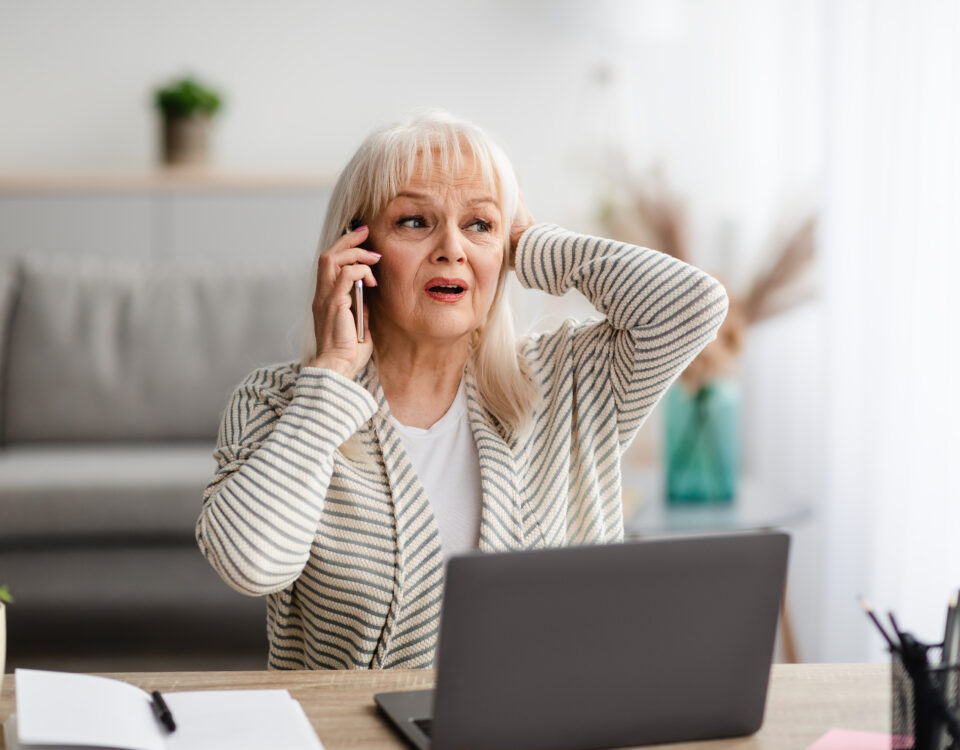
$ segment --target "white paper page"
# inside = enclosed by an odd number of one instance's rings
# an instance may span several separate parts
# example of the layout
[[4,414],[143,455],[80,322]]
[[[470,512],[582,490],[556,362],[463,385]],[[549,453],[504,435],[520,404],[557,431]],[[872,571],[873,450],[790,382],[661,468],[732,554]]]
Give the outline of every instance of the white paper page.
[[298,701],[291,699],[297,710],[301,724],[301,730],[303,737],[303,748],[313,750],[324,750],[323,745],[308,718],[301,704]]
[[139,688],[117,680],[81,674],[36,670],[16,669],[17,721],[20,744],[90,745],[131,750],[163,750],[164,744],[159,725],[153,714],[149,695]]
[[[176,731],[165,736],[167,750],[262,750],[266,748],[282,748],[286,750],[315,750],[316,746],[304,733],[302,709],[286,690],[231,690],[227,691],[199,691],[164,693],[164,698],[176,722]],[[311,727],[310,732],[316,738]]]

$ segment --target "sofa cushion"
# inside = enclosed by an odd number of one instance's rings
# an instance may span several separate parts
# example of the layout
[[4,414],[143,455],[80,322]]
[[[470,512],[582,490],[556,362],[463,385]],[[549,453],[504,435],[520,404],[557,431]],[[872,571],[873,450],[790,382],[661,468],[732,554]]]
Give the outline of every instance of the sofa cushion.
[[308,306],[308,263],[297,269],[261,263],[225,265],[121,262],[106,259],[31,258],[23,262],[19,294],[12,315],[7,348],[4,437],[8,443],[36,441],[214,440],[222,410],[233,387],[258,365],[296,358],[301,323]]
[[79,446],[16,446],[0,452],[0,506],[3,520],[0,524],[0,549],[10,545],[55,544],[57,540],[148,539],[172,539],[192,544],[195,523],[200,511],[202,491],[214,475],[216,464],[212,454],[212,444]]

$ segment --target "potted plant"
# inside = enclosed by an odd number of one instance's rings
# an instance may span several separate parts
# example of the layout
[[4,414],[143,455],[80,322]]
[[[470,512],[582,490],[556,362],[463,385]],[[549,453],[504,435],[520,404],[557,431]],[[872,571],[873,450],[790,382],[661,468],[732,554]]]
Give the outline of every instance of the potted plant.
[[9,591],[8,584],[0,585],[0,697],[2,697],[2,682],[5,671],[6,634],[5,605],[14,601],[12,596]]
[[155,90],[154,103],[162,118],[162,157],[165,164],[175,166],[198,166],[206,163],[209,158],[209,134],[211,118],[221,109],[222,100],[217,92],[192,77],[185,77]]

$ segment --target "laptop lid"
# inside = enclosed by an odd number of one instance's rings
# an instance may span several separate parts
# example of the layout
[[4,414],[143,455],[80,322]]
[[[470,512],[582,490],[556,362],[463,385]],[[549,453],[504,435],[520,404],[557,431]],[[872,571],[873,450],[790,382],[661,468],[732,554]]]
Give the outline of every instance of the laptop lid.
[[504,747],[532,750],[574,750],[749,735],[761,726],[790,540],[783,532],[754,533],[653,539],[610,545],[457,556],[449,562],[441,620],[431,749]]

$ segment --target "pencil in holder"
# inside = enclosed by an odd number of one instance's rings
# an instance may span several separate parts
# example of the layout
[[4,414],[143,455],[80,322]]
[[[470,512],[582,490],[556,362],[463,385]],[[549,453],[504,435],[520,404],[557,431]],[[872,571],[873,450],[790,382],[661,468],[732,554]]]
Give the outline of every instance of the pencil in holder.
[[907,668],[898,652],[891,654],[891,750],[960,750],[960,739],[956,736],[960,728],[960,664],[944,665],[931,665]]

